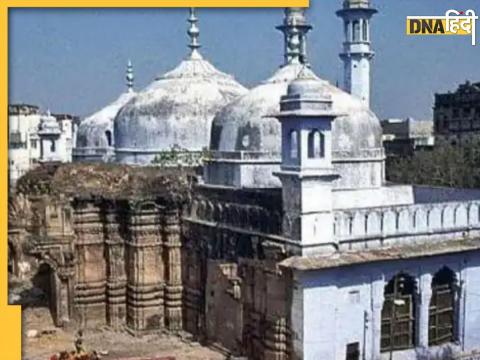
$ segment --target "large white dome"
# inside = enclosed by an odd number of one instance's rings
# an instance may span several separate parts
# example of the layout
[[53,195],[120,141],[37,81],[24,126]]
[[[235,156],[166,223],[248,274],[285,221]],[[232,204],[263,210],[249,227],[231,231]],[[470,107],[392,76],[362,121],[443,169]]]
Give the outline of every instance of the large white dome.
[[[211,144],[210,149],[217,153],[217,158],[223,156],[218,154],[236,152],[246,152],[257,153],[259,157],[280,161],[281,137],[281,129],[279,121],[271,115],[278,113],[280,108],[280,97],[286,94],[288,86],[305,66],[301,64],[288,64],[279,69],[272,77],[223,108],[216,116],[212,125]],[[358,99],[332,85],[327,81],[319,79],[311,70],[306,69],[310,74],[321,82],[322,92],[331,96],[333,111],[337,113],[346,114],[335,119],[332,130],[333,136],[332,151],[334,166],[341,176],[337,184],[337,188],[365,188],[382,186],[383,178],[383,166],[384,156],[381,138],[382,132],[380,121],[371,110]],[[271,182],[276,183],[277,179]]]
[[191,151],[200,151],[209,145],[211,122],[215,115],[225,104],[246,93],[246,89],[231,76],[217,70],[214,66],[197,54],[183,61],[173,70],[158,78],[144,90],[139,93],[120,110],[115,120],[115,147],[117,162],[149,164],[157,153],[169,150],[173,147],[178,147]]

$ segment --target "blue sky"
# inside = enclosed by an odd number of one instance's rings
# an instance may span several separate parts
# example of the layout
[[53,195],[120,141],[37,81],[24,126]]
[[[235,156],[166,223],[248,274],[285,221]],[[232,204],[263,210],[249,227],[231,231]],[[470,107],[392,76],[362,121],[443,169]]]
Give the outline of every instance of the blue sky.
[[[150,83],[157,75],[175,67],[188,52],[186,30],[187,9],[10,9],[9,51],[10,103],[23,102],[37,104],[54,112],[67,112],[84,116],[100,108],[116,98],[125,88],[124,76],[127,60],[132,59],[136,76],[135,87],[141,89]],[[477,30],[477,47],[471,46],[469,37],[405,37],[405,18],[409,15],[441,15],[451,8],[459,10],[473,9],[480,15],[480,3],[476,0],[377,0],[373,3],[379,11],[373,21],[372,31],[373,45],[376,55],[372,68],[372,107],[381,118],[411,116],[421,119],[431,118],[434,93],[455,89],[464,80],[480,81],[480,34]],[[269,77],[282,62],[282,36],[274,27],[282,21],[282,9],[199,9],[201,53],[221,70],[232,74],[243,84],[250,87]],[[338,55],[341,48],[343,27],[334,12],[341,6],[342,0],[311,0],[308,18],[314,28],[308,40],[310,62],[317,75],[334,83],[342,79],[342,67]]]

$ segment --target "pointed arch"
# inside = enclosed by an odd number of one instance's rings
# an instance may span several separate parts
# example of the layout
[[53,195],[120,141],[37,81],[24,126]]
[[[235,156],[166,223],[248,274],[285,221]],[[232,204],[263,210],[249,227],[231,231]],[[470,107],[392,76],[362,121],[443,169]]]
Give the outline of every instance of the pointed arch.
[[317,130],[311,130],[308,136],[308,157],[311,158],[323,158],[325,154],[325,139],[324,134]]

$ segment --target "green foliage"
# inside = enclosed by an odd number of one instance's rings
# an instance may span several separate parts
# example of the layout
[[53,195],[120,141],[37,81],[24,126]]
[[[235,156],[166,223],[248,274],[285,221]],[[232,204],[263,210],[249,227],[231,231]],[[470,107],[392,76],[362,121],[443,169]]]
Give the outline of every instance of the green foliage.
[[453,145],[446,143],[435,146],[434,150],[424,150],[416,152],[414,156],[387,160],[387,179],[392,182],[439,186],[466,188],[480,188],[480,147],[475,143],[469,143],[458,145]]
[[152,161],[152,164],[160,166],[169,166],[190,167],[194,167],[202,165],[204,161],[210,158],[210,153],[206,148],[201,151],[189,151],[178,146],[172,146],[171,149],[157,154]]

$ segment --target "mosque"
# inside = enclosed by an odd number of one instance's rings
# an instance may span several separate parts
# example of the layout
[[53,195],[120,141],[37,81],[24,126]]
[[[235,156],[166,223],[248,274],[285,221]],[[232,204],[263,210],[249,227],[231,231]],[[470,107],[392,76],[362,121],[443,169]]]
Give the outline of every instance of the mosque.
[[207,146],[209,155],[204,161],[203,176],[198,176],[185,201],[179,203],[156,177],[152,182],[156,189],[129,199],[126,194],[86,196],[78,192],[41,202],[38,195],[26,201],[33,221],[44,228],[13,221],[22,210],[19,203],[11,205],[10,245],[31,241],[32,268],[47,265],[53,280],[54,297],[52,313],[59,326],[74,320],[86,327],[108,324],[112,328],[125,327],[136,336],[163,329],[186,332],[233,355],[272,360],[303,359],[411,359],[450,358],[480,351],[480,191],[391,184],[385,181],[385,158],[380,121],[369,107],[371,50],[370,25],[375,11],[368,0],[345,0],[337,15],[342,19],[345,37],[341,56],[345,71],[343,91],[316,75],[308,64],[307,35],[311,28],[303,8],[286,8],[283,23],[277,28],[284,34],[284,64],[269,78],[248,91],[230,76],[219,71],[200,55],[198,19],[192,10],[189,19],[190,55],[175,68],[141,91],[133,93],[130,75],[128,90],[116,102],[81,123],[77,137],[77,153],[92,160],[113,160],[139,176],[155,170],[148,166],[157,154],[175,146],[198,154]]

